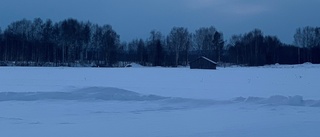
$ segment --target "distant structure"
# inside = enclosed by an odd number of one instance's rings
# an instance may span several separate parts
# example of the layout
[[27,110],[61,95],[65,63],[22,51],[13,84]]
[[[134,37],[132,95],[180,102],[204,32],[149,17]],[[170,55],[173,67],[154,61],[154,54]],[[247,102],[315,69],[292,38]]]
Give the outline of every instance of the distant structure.
[[189,63],[190,67],[190,69],[214,69],[215,71],[217,64],[217,63],[203,56],[200,57],[196,59],[197,60],[192,61]]

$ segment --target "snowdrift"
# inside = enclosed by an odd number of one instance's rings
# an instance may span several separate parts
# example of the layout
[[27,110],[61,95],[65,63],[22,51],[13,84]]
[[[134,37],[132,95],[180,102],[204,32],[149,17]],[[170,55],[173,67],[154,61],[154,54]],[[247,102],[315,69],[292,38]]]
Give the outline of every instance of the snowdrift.
[[256,97],[248,97],[246,98],[242,97],[238,97],[233,99],[234,102],[248,103],[259,104],[271,105],[278,106],[282,105],[289,106],[303,106],[316,107],[320,107],[320,100],[304,100],[303,97],[298,95],[294,96],[289,96],[275,95],[268,98]]
[[275,95],[268,98],[254,97],[252,97],[245,98],[241,97],[235,98],[234,101],[238,102],[253,103],[260,104],[277,105],[281,105],[298,106],[303,106],[307,104],[304,102],[308,102],[302,99],[304,98],[301,96],[287,96]]
[[107,87],[90,87],[76,90],[69,92],[0,92],[0,101],[30,101],[53,100],[65,100],[84,101],[82,100],[91,101],[161,101],[167,104],[179,104],[188,107],[216,105],[219,104],[249,103],[254,104],[272,105],[279,106],[277,105],[296,106],[301,106],[320,107],[320,100],[304,100],[302,96],[287,96],[275,95],[268,98],[256,97],[251,96],[246,98],[244,97],[239,97],[229,100],[218,100],[198,99],[194,99],[171,97],[167,97],[155,95],[146,95],[131,91],[117,88]]
[[148,101],[165,99],[165,97],[158,96],[152,95],[142,95],[135,92],[130,91],[116,88],[109,88],[93,87],[89,87],[91,88],[86,88],[77,90],[70,92],[0,92],[0,101],[26,101],[47,100],[107,100],[128,101]]

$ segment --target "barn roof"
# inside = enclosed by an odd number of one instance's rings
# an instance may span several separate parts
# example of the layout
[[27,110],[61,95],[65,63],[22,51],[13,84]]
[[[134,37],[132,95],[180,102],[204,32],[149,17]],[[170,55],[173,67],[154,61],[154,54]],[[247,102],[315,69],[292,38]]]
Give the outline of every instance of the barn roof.
[[200,57],[199,56],[196,60],[189,62],[192,63],[200,59],[204,59],[212,63],[217,65],[217,63],[203,56]]

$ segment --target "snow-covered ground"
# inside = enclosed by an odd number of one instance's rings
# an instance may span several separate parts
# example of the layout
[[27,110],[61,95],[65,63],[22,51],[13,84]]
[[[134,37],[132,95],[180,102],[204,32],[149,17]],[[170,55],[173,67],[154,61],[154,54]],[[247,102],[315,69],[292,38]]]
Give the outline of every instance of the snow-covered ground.
[[39,137],[43,136],[50,137],[100,137],[105,136],[122,137],[236,137],[258,136],[263,137],[277,136],[286,137],[316,137],[320,135],[320,85],[318,81],[320,77],[320,65],[305,64],[301,65],[276,65],[260,67],[241,67],[219,68],[215,70],[191,70],[187,68],[150,68],[146,67],[116,68],[43,68],[21,67],[0,67],[0,136],[17,137],[28,136]]

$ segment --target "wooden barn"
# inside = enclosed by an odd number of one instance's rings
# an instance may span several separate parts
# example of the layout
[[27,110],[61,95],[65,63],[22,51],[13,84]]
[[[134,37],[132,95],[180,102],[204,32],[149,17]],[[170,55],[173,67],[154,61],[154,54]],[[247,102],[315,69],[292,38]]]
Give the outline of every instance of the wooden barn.
[[202,56],[196,59],[197,60],[192,61],[189,63],[190,67],[190,69],[216,69],[217,63],[205,57]]

